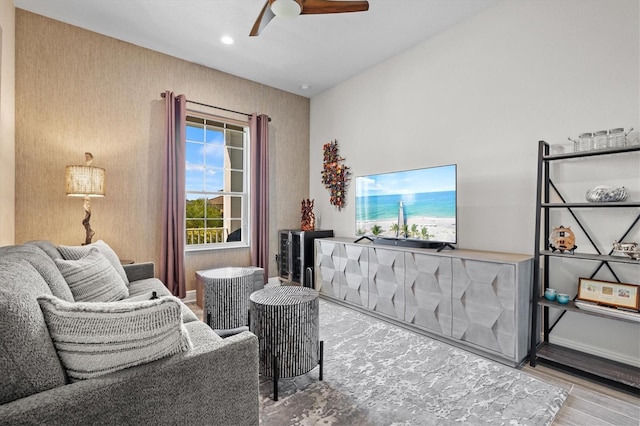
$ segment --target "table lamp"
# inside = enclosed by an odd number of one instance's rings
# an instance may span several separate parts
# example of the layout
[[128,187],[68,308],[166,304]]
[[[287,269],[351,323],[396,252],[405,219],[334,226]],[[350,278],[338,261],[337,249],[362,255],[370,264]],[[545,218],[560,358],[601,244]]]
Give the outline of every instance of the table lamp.
[[105,197],[105,169],[91,166],[93,161],[93,157],[91,153],[85,153],[85,165],[72,165],[66,167],[66,173],[65,184],[67,196],[76,197],[84,197],[83,207],[85,212],[85,216],[82,223],[86,231],[86,238],[83,245],[91,244],[91,240],[95,233],[91,228],[90,224],[91,212],[91,206],[90,197]]

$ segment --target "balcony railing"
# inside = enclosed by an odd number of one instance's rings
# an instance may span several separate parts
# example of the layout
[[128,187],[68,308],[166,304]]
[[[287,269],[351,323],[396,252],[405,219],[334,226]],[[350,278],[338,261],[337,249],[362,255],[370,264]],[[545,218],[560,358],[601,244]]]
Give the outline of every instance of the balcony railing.
[[201,228],[186,228],[186,244],[189,245],[206,244],[217,243],[221,243],[226,241],[226,236],[228,233],[227,229],[220,227],[222,228],[209,228],[205,229]]

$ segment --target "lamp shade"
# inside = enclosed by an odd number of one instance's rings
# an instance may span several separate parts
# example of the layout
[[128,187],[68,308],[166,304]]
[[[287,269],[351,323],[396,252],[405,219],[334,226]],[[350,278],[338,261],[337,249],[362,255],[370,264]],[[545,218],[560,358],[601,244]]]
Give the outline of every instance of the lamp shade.
[[105,169],[91,166],[73,165],[66,167],[66,176],[65,181],[66,195],[77,197],[101,197],[105,196]]

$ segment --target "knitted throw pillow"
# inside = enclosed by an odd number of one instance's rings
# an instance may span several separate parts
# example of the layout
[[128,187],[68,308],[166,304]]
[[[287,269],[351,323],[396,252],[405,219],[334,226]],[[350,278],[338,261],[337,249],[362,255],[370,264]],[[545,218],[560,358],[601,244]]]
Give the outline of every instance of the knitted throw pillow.
[[181,319],[181,302],[172,296],[141,302],[90,303],[84,302],[70,303],[50,295],[45,295],[37,298],[58,355],[71,381],[95,378],[105,374],[156,360],[168,356],[189,350],[192,345]]
[[118,255],[102,240],[99,240],[94,243],[83,246],[58,246],[57,249],[64,259],[69,260],[78,260],[87,255],[92,248],[97,248],[100,252],[110,263],[126,285],[130,284],[129,283],[126,273],[120,262]]
[[104,302],[117,301],[129,296],[128,288],[114,269],[110,263],[101,253],[96,247],[90,249],[88,254],[78,260],[70,260],[56,259],[55,262],[62,275],[66,281],[73,295],[75,301],[98,302]]

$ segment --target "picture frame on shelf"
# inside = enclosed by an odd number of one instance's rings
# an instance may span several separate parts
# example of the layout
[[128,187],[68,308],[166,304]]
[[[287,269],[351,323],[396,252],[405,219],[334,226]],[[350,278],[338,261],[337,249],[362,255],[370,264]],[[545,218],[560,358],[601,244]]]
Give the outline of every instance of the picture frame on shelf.
[[638,311],[640,308],[639,304],[640,300],[640,285],[628,284],[585,278],[580,277],[579,280],[578,292],[577,299],[584,301],[593,302],[607,306],[619,308],[630,309]]

